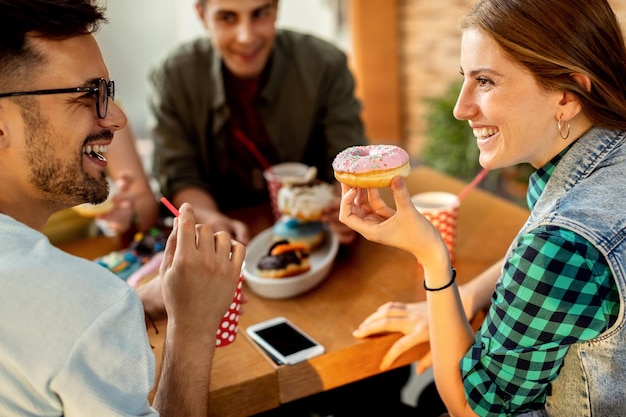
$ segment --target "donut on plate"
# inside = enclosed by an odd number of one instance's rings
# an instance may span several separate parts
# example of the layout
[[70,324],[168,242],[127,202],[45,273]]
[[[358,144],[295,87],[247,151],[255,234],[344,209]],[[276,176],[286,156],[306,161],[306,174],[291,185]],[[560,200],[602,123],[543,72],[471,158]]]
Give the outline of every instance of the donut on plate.
[[367,145],[349,147],[338,154],[332,164],[335,177],[338,181],[352,187],[363,188],[379,188],[388,187],[395,176],[408,176],[410,169],[409,155],[404,149],[393,145]]
[[284,185],[279,191],[277,197],[278,208],[281,213],[288,216],[305,222],[316,221],[321,218],[323,209],[335,198],[333,186],[327,183],[320,181],[309,183]]
[[286,216],[282,216],[273,226],[273,235],[276,240],[288,240],[293,243],[304,244],[309,250],[313,250],[319,246],[324,242],[326,235],[324,224],[320,221],[303,222],[297,219]]
[[259,276],[270,278],[282,278],[297,275],[309,271],[311,267],[308,248],[304,244],[292,243],[287,240],[282,240],[273,243],[270,247],[268,254],[260,258],[257,264],[257,268]]

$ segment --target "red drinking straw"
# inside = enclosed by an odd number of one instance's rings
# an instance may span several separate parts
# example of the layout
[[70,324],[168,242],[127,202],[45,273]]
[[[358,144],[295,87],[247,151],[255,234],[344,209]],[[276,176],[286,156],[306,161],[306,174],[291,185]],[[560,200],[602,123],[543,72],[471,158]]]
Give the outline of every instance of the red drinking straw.
[[237,139],[248,148],[248,149],[262,165],[266,169],[271,170],[271,166],[251,140],[246,136],[238,129],[234,129],[234,134]]
[[170,211],[175,217],[178,217],[179,216],[179,212],[176,208],[166,197],[162,196],[160,199],[160,200]]

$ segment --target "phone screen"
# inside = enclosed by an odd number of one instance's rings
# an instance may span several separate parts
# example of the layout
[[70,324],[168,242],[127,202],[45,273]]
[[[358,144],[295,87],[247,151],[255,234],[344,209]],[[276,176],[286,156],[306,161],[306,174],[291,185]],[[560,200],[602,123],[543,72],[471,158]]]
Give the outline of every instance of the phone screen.
[[292,365],[307,360],[324,353],[324,347],[303,331],[284,317],[278,316],[252,325],[247,328],[246,332],[251,338],[255,342],[279,365],[287,364]]
[[287,356],[308,348],[315,346],[313,342],[294,329],[288,324],[283,322],[267,328],[257,330],[257,334],[264,339],[282,355]]

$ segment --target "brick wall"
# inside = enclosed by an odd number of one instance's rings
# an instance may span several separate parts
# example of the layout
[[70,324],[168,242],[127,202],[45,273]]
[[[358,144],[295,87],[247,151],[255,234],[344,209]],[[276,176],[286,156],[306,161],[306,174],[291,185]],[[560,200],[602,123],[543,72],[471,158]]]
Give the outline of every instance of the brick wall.
[[[436,97],[445,92],[452,81],[460,79],[459,70],[460,36],[456,28],[458,19],[474,0],[400,0],[398,4],[400,35],[400,85],[402,105],[403,134],[406,139],[406,148],[413,155],[419,155],[424,138],[426,105],[423,100],[430,97]],[[626,0],[608,0],[625,28],[626,28]]]

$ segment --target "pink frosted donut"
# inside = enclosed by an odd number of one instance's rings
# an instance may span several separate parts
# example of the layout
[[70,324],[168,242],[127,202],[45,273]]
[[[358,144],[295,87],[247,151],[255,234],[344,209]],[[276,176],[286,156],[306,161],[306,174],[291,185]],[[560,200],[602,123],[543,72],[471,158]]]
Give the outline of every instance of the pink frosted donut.
[[368,145],[350,147],[339,153],[335,158],[332,164],[334,171],[335,178],[340,182],[353,187],[362,188],[377,188],[388,187],[395,176],[407,177],[410,171],[409,155],[404,149],[393,145]]

